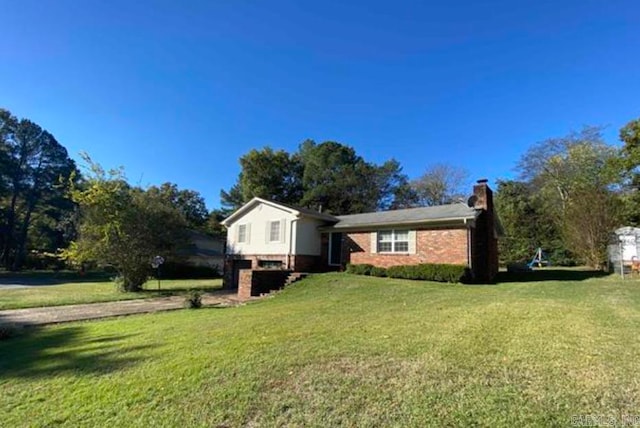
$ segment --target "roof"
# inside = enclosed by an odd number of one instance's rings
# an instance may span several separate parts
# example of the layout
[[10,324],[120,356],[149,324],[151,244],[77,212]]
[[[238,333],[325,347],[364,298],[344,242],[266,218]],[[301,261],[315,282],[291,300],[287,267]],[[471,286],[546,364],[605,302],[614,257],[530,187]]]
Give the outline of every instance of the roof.
[[413,208],[379,212],[375,212],[351,215],[337,216],[338,221],[331,229],[354,229],[372,226],[400,225],[407,224],[440,223],[455,221],[473,220],[478,216],[478,211],[462,203],[452,204],[428,207]]
[[241,217],[256,206],[260,204],[265,204],[274,207],[282,209],[294,215],[298,216],[314,218],[331,222],[335,222],[339,220],[336,217],[306,208],[267,200],[259,197],[255,197],[245,204],[220,223],[226,227],[233,223],[236,219]]

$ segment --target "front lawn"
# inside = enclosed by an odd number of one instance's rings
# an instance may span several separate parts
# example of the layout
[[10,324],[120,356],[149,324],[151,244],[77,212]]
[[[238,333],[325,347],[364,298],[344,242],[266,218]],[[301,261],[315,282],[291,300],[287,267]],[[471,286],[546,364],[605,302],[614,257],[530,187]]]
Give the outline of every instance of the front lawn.
[[7,284],[24,285],[18,288],[8,288],[0,285],[0,310],[33,307],[126,300],[181,294],[185,294],[191,287],[206,291],[221,289],[222,283],[221,279],[169,280],[162,280],[159,289],[157,281],[153,280],[146,283],[144,291],[137,293],[130,293],[120,292],[112,281],[106,275],[98,275],[81,277],[76,274],[66,273],[36,273],[16,274],[4,273],[0,275],[0,284]]
[[568,426],[581,415],[594,415],[619,421],[640,413],[640,281],[623,282],[610,277],[572,281],[545,281],[479,286],[450,285],[337,274],[314,275],[272,297],[234,308],[170,312],[53,326],[0,342],[0,426],[205,426],[511,426]]

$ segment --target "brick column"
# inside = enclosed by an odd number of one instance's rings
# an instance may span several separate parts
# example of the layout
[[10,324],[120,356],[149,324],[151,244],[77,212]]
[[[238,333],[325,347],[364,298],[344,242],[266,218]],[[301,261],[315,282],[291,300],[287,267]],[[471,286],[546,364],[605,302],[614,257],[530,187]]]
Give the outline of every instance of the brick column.
[[239,269],[238,292],[238,298],[241,300],[245,300],[250,298],[252,294],[253,278],[253,271],[250,269]]

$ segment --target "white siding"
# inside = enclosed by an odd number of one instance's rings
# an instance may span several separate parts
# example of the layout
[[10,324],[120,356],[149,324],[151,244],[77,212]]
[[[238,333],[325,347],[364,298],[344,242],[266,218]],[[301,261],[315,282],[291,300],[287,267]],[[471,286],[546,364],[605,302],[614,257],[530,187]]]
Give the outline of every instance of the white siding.
[[302,218],[295,222],[294,223],[295,230],[294,233],[295,245],[293,253],[299,255],[308,255],[319,256],[321,253],[321,235],[317,228],[323,224],[321,221],[308,218]]
[[[295,216],[287,211],[278,208],[263,204],[259,204],[240,218],[230,225],[227,235],[227,253],[232,254],[263,254],[284,255],[289,254],[289,248],[291,240],[291,221],[295,219]],[[281,222],[281,238],[279,242],[269,242],[268,231],[268,222],[277,221]],[[247,242],[243,243],[237,243],[237,227],[242,224],[248,225],[247,229],[248,237]]]

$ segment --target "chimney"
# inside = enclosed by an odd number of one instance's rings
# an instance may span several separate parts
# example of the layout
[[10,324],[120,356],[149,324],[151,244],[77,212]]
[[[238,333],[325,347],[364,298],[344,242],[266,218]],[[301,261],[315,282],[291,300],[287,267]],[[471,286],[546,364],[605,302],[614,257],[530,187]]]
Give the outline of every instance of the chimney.
[[495,280],[498,270],[498,253],[496,229],[496,220],[494,212],[492,190],[489,188],[487,179],[479,179],[473,188],[473,196],[470,198],[469,205],[480,211],[476,219],[475,226],[472,232],[471,243],[472,248],[471,263],[474,278],[477,282],[484,283],[490,283]]
[[488,180],[485,178],[477,180],[477,182],[473,188],[473,196],[474,204],[473,208],[477,209],[488,210],[492,207],[492,192],[488,185]]

